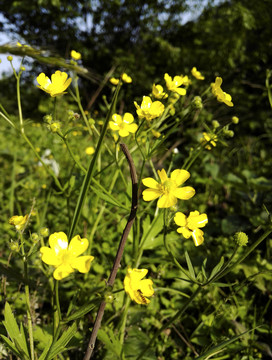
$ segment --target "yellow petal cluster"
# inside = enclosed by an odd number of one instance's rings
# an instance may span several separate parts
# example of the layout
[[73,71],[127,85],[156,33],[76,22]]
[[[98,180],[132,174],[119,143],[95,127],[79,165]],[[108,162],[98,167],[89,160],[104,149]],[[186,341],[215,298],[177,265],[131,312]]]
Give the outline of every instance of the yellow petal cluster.
[[152,95],[157,99],[166,99],[168,96],[168,94],[164,92],[164,90],[162,86],[161,85],[157,85],[153,84],[152,91]]
[[9,220],[9,224],[14,225],[16,229],[17,230],[19,231],[23,229],[25,224],[26,223],[28,219],[28,215],[23,216],[13,215]]
[[122,81],[124,81],[126,83],[131,83],[132,82],[132,78],[125,73],[124,72],[121,76]]
[[190,212],[189,216],[187,217],[182,213],[181,212],[177,212],[174,218],[175,223],[179,226],[180,226],[177,230],[178,233],[180,233],[187,239],[190,237],[192,237],[194,241],[195,246],[197,246],[201,245],[204,241],[204,235],[203,231],[199,229],[203,227],[208,223],[208,219],[206,214],[205,213],[201,214],[197,211],[192,211],[194,212]]
[[132,300],[139,304],[143,304],[146,305],[150,303],[150,301],[147,297],[153,296],[154,292],[153,285],[153,281],[149,279],[143,279],[149,271],[146,269],[133,269],[129,267],[127,271],[127,275],[125,276],[124,283],[124,288]]
[[143,96],[143,99],[140,107],[137,103],[138,102],[134,102],[134,104],[137,110],[136,111],[138,115],[139,119],[144,118],[149,121],[153,119],[162,115],[164,111],[165,108],[163,104],[159,101],[152,102],[151,98],[147,96]]
[[118,131],[120,137],[127,137],[130,133],[134,133],[138,130],[138,125],[134,123],[134,118],[132,114],[130,113],[125,113],[123,117],[121,115],[115,114],[112,115],[112,120],[114,121],[110,121],[109,124],[110,129],[114,131]]
[[51,234],[49,238],[49,247],[45,246],[41,247],[40,251],[42,255],[42,261],[49,265],[56,267],[53,275],[56,280],[60,280],[66,277],[70,274],[76,270],[82,273],[87,273],[90,269],[91,263],[95,257],[88,255],[84,256],[80,256],[88,247],[89,243],[86,238],[81,239],[79,235],[73,237],[69,244],[66,234],[63,232],[56,232]]
[[221,89],[222,82],[222,78],[220,77],[216,77],[215,83],[213,83],[211,84],[212,92],[219,102],[224,102],[227,106],[231,107],[234,106],[233,102],[231,101],[232,99],[231,95],[225,92]]
[[90,155],[94,154],[95,150],[93,146],[89,146],[91,147],[88,147],[85,149],[85,153],[88,155]]
[[74,51],[76,50],[71,50],[71,53],[70,54],[73,59],[76,60],[76,61],[81,59],[81,53]]
[[215,147],[216,145],[217,139],[218,141],[217,135],[211,134],[209,134],[205,132],[203,132],[203,136],[200,140],[201,145],[205,147],[206,149],[211,150],[212,148],[211,144],[212,145]]
[[44,73],[40,73],[36,80],[37,80],[38,84],[39,84],[38,87],[42,90],[48,93],[52,97],[53,97],[64,94],[66,89],[67,89],[70,84],[72,80],[70,77],[68,80],[68,74],[64,72],[62,72],[58,70],[51,76],[51,81]]
[[143,184],[149,188],[145,189],[142,194],[144,201],[151,201],[159,198],[157,204],[158,208],[168,208],[173,206],[177,203],[177,199],[187,200],[194,196],[195,192],[195,189],[189,186],[183,187],[179,187],[190,177],[190,173],[187,170],[179,169],[174,170],[171,174],[169,179],[164,169],[157,171],[160,179],[160,183],[154,179],[149,177],[142,180]]
[[165,73],[164,77],[168,90],[176,93],[182,96],[185,95],[186,95],[186,89],[179,86],[184,85],[184,80],[183,76],[175,76],[172,80],[172,77],[167,74],[169,73]]
[[117,84],[118,86],[119,80],[119,79],[113,77],[109,79],[109,80],[112,84],[116,86]]
[[193,67],[191,70],[192,75],[197,79],[199,80],[203,80],[206,78],[200,73],[202,72],[198,71],[196,67]]

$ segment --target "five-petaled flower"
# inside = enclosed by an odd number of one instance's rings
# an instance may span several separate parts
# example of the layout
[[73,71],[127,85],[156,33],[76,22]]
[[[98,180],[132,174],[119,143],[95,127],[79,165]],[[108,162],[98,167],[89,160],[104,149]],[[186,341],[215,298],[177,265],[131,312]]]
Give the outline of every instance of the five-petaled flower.
[[68,78],[68,74],[64,72],[62,72],[58,70],[51,76],[51,81],[44,73],[40,73],[36,80],[38,80],[37,81],[39,85],[37,85],[40,89],[50,94],[51,97],[53,97],[64,94],[66,89],[67,89],[70,84],[72,80],[71,78],[67,79]]
[[9,224],[14,225],[16,229],[17,230],[19,231],[23,229],[28,219],[28,215],[23,216],[13,215],[9,220]]
[[166,172],[163,168],[162,171],[158,170],[158,174],[160,179],[160,184],[154,179],[149,177],[142,180],[143,184],[149,188],[145,189],[142,194],[144,201],[151,201],[159,198],[157,204],[158,208],[168,208],[173,206],[177,203],[177,199],[187,200],[194,196],[195,192],[195,189],[189,186],[183,187],[178,187],[181,185],[190,177],[190,173],[186,170],[181,169],[177,169],[172,172],[169,179]]
[[40,251],[42,255],[42,261],[49,265],[52,265],[56,268],[53,275],[56,280],[60,280],[66,277],[70,274],[76,270],[82,273],[87,273],[90,269],[91,263],[95,257],[88,255],[84,256],[80,256],[88,247],[89,243],[86,238],[81,239],[79,235],[73,237],[69,244],[66,234],[63,232],[56,232],[51,234],[49,238],[49,247],[45,246],[41,247]]
[[183,76],[175,76],[172,81],[172,77],[167,74],[169,73],[165,73],[164,77],[168,90],[174,92],[178,93],[180,95],[186,95],[186,89],[184,88],[179,87],[184,84]]
[[123,117],[123,119],[121,115],[115,114],[112,115],[112,120],[114,121],[110,121],[109,124],[110,129],[114,131],[118,131],[119,135],[119,136],[124,137],[128,136],[130,132],[131,133],[135,133],[138,129],[138,125],[134,123],[134,119],[133,115],[129,113],[125,113]]
[[161,85],[157,85],[153,84],[152,91],[153,96],[157,99],[166,99],[168,96],[168,94],[164,92],[164,90],[162,86]]
[[198,71],[196,67],[193,67],[191,70],[192,75],[197,79],[199,80],[203,80],[206,78],[200,73],[202,72]]
[[143,99],[140,107],[137,103],[138,102],[134,102],[134,104],[137,110],[136,111],[138,115],[139,119],[144,118],[149,121],[153,119],[162,115],[164,111],[164,105],[159,101],[152,102],[151,98],[147,96],[143,96]]
[[74,51],[76,50],[71,50],[71,54],[70,52],[71,57],[75,60],[80,60],[81,58],[81,53]]
[[231,101],[232,99],[231,95],[225,92],[221,89],[222,82],[222,78],[220,77],[216,77],[215,83],[211,83],[212,93],[218,98],[216,99],[220,102],[224,102],[227,106],[231,107],[234,106],[233,102]]
[[137,268],[132,269],[129,267],[127,271],[127,275],[125,276],[124,283],[124,288],[125,290],[129,295],[132,300],[139,304],[146,304],[150,303],[150,300],[146,297],[150,297],[154,295],[154,290],[152,286],[153,285],[153,281],[149,279],[146,279],[142,280],[146,275],[149,271],[146,269],[135,269]]
[[181,212],[177,212],[174,218],[175,223],[179,226],[180,226],[177,230],[178,233],[180,233],[187,239],[192,236],[195,246],[197,246],[201,245],[204,241],[203,231],[199,229],[203,227],[208,223],[208,219],[206,214],[205,213],[201,214],[197,211],[192,211],[194,212],[190,212],[189,216],[187,217],[182,213]]
[[209,134],[205,132],[203,132],[203,136],[200,140],[201,145],[205,147],[206,149],[211,150],[213,145],[214,147],[216,146],[216,142],[218,139],[217,135],[211,134]]

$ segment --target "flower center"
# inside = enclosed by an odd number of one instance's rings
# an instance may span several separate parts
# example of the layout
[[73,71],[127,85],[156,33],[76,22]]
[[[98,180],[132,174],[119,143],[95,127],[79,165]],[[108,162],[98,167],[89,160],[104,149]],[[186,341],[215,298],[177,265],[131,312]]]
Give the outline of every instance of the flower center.
[[162,189],[164,193],[169,193],[172,189],[173,191],[175,187],[176,189],[176,186],[174,182],[172,181],[174,180],[169,179],[165,181],[162,185]]
[[61,250],[59,254],[59,258],[61,262],[61,264],[68,265],[69,265],[74,257],[73,256],[71,252],[66,249],[62,250]]

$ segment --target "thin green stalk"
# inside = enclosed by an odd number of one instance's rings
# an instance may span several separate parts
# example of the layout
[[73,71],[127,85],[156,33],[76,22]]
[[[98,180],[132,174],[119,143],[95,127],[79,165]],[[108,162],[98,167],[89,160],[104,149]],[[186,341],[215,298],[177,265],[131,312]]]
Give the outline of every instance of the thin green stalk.
[[82,171],[85,175],[87,172],[87,171],[81,164],[77,159],[72,150],[65,136],[61,136],[61,137],[67,148],[72,158],[77,165]]
[[30,346],[31,360],[34,360],[34,348],[33,331],[32,320],[30,302],[30,295],[28,281],[28,270],[27,257],[25,253],[24,246],[24,240],[22,234],[23,233],[20,233],[21,243],[21,248],[24,266],[24,270],[25,288],[25,293],[27,312],[27,318],[28,328],[29,340]]
[[7,119],[9,118],[0,111],[0,115],[14,128],[17,128],[15,126],[10,119]]
[[54,291],[53,289],[54,302],[53,309],[54,313],[53,318],[54,318],[53,327],[53,332],[55,338],[57,331],[57,330],[60,324],[61,318],[61,313],[59,299],[59,281],[54,279]]
[[[20,126],[21,132],[24,133],[24,128],[23,119],[21,103],[20,90],[20,79],[22,71],[19,71],[18,75],[16,75],[17,85],[16,87],[17,89],[17,100],[19,116]],[[16,72],[14,73],[16,74]]]

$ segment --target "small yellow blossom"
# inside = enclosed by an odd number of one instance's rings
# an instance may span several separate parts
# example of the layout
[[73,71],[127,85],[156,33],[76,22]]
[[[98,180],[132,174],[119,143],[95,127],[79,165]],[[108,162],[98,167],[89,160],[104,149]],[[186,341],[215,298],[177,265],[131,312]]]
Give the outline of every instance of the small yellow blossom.
[[124,72],[121,76],[122,81],[124,81],[126,83],[131,83],[132,82],[132,78],[125,73]]
[[206,214],[205,213],[201,214],[197,211],[192,211],[194,212],[190,212],[189,216],[187,217],[182,213],[181,212],[177,212],[174,218],[175,223],[179,226],[180,226],[177,230],[178,233],[180,233],[187,239],[192,236],[195,246],[197,246],[201,245],[204,241],[203,231],[199,229],[203,227],[208,223],[208,219]]
[[169,91],[175,92],[182,96],[182,95],[186,95],[186,89],[179,86],[184,85],[183,78],[182,76],[175,76],[172,81],[172,77],[165,73],[164,77],[166,84],[167,87]]
[[222,78],[220,77],[216,77],[215,83],[211,83],[212,93],[218,98],[216,99],[220,102],[224,102],[227,106],[231,107],[235,105],[231,102],[232,98],[231,95],[225,92],[221,89],[222,82]]
[[146,305],[150,303],[150,301],[147,297],[153,296],[154,292],[153,285],[153,281],[149,279],[142,280],[146,275],[149,271],[146,269],[135,269],[137,268],[132,269],[129,267],[127,271],[127,275],[125,276],[124,283],[124,289],[129,295],[132,300],[139,304],[144,304]]
[[87,155],[91,155],[94,154],[95,150],[94,147],[90,146],[91,147],[87,147],[85,150],[85,152]]
[[153,119],[162,115],[164,111],[164,105],[159,101],[152,102],[151,98],[147,96],[144,96],[140,107],[137,103],[138,102],[134,102],[134,104],[137,110],[136,111],[138,115],[139,119],[144,118],[149,121]]
[[191,70],[192,75],[197,79],[199,80],[203,80],[206,78],[200,73],[202,72],[198,71],[196,67],[193,67]]
[[212,148],[211,144],[212,145],[215,147],[216,145],[217,139],[218,141],[217,135],[211,134],[209,134],[205,132],[203,132],[203,136],[200,140],[201,145],[205,147],[207,150],[211,150]]
[[86,238],[81,239],[79,235],[73,237],[69,244],[66,234],[63,232],[56,232],[51,234],[49,238],[49,247],[45,246],[41,247],[40,251],[42,255],[42,261],[49,265],[52,265],[56,268],[53,275],[56,280],[60,280],[66,277],[70,274],[76,270],[82,273],[87,273],[90,269],[91,263],[95,257],[88,255],[84,256],[80,256],[88,247],[89,243]]
[[109,80],[112,84],[116,86],[117,84],[118,86],[119,80],[119,79],[113,77],[109,79]]
[[110,121],[109,124],[110,129],[114,131],[118,131],[119,135],[119,136],[124,137],[128,136],[130,132],[131,133],[135,133],[138,129],[138,125],[134,123],[134,119],[133,115],[129,113],[125,113],[123,117],[123,119],[121,115],[115,114],[112,115],[112,120],[114,121]]
[[182,81],[184,86],[187,86],[191,84],[191,81],[187,75],[183,76],[182,77]]
[[161,85],[157,85],[153,84],[152,91],[153,96],[157,99],[166,99],[168,96],[168,94],[164,92],[164,90],[162,86]]
[[70,84],[72,80],[72,78],[66,79],[68,78],[68,74],[64,72],[62,72],[58,70],[51,76],[51,82],[50,80],[44,73],[40,73],[36,80],[37,80],[38,84],[40,84],[36,86],[38,87],[42,90],[50,94],[51,97],[53,97],[64,94],[66,89],[67,89]]
[[181,185],[190,177],[190,173],[186,170],[181,169],[177,169],[172,172],[169,179],[166,172],[163,168],[162,171],[158,170],[158,174],[160,179],[160,184],[154,179],[149,177],[142,180],[143,184],[149,188],[145,189],[142,194],[144,201],[151,201],[159,198],[157,204],[158,208],[168,208],[173,206],[177,203],[177,199],[187,200],[194,196],[195,192],[195,189],[189,186],[179,188],[180,184]]
[[74,51],[76,50],[71,50],[71,54],[70,52],[71,57],[75,60],[80,60],[81,58],[81,53]]
[[151,129],[151,131],[154,136],[154,137],[159,138],[161,135],[161,133],[153,129]]
[[23,229],[28,219],[28,215],[23,216],[19,216],[15,215],[16,216],[12,216],[9,220],[9,224],[14,225],[16,229],[17,230],[19,231]]

